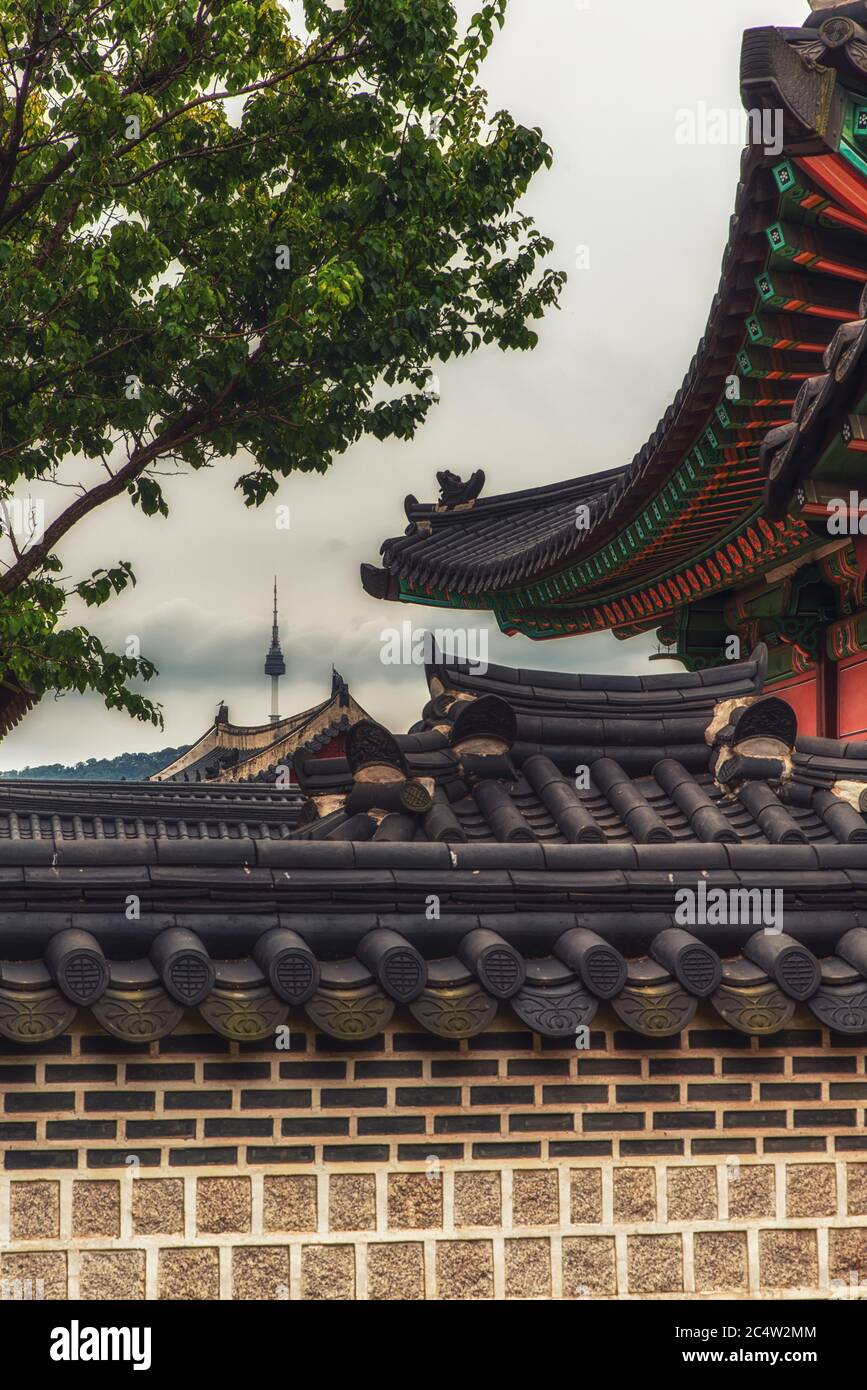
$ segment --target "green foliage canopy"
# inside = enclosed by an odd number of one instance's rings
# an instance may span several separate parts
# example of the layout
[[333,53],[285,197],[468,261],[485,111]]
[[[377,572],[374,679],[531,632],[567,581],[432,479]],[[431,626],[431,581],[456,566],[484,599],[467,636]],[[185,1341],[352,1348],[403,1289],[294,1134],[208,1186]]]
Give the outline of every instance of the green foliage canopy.
[[[530,180],[552,158],[539,130],[520,127],[505,110],[490,115],[477,73],[505,13],[506,0],[483,4],[466,31],[460,33],[452,0],[305,0],[291,10],[269,0],[0,0],[0,530],[0,670],[43,691],[96,689],[109,705],[158,723],[159,711],[129,685],[154,673],[148,660],[114,654],[82,626],[62,626],[70,594],[95,607],[136,581],[128,561],[118,561],[77,580],[64,574],[57,548],[71,528],[100,505],[125,494],[149,516],[168,511],[160,480],[165,473],[194,471],[240,455],[237,486],[247,506],[261,505],[292,471],[320,471],[361,436],[411,438],[431,407],[430,363],[468,354],[484,343],[525,350],[537,343],[532,324],[556,301],[564,276],[542,265],[552,246],[518,206]],[[45,534],[17,535],[11,507],[23,498],[48,499]]]

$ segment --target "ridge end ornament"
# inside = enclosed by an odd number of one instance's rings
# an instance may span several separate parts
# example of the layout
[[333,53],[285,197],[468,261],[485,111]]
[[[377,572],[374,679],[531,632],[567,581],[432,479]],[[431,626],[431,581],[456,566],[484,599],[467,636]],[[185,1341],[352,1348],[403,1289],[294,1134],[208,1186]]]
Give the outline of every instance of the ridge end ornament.
[[486,479],[484,470],[478,468],[466,481],[450,470],[441,470],[435,475],[440,488],[439,506],[444,508],[471,505],[478,497],[483,489]]

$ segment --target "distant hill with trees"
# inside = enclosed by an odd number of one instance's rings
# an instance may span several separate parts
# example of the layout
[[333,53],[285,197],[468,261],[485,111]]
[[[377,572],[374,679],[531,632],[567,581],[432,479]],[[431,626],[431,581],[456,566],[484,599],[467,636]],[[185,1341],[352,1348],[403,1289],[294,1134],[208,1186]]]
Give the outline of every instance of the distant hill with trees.
[[37,780],[72,780],[138,781],[145,780],[186,751],[189,745],[175,748],[167,748],[150,753],[125,753],[109,759],[92,758],[69,765],[57,763],[0,772],[0,780],[18,779]]

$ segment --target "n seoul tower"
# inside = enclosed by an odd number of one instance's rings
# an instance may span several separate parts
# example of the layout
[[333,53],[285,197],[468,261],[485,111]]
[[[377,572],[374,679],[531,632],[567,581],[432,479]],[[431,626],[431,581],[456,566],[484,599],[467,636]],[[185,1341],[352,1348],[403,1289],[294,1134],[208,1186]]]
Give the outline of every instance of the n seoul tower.
[[264,667],[265,674],[271,677],[271,702],[270,723],[279,722],[279,678],[286,673],[286,666],[279,640],[277,605],[277,581],[275,575],[274,584],[272,637],[271,645],[267,654]]

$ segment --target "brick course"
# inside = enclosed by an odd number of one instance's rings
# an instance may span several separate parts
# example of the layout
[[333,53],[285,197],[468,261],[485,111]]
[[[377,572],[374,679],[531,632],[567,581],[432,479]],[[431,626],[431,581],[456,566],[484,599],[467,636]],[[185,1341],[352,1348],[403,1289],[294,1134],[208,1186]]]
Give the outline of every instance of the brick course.
[[594,1031],[589,1053],[556,1046],[498,1022],[496,1030],[463,1043],[436,1040],[397,1021],[386,1035],[351,1049],[303,1029],[293,1029],[291,1054],[230,1044],[195,1024],[148,1048],[126,1049],[101,1034],[74,1031],[37,1053],[0,1045],[4,1127],[0,1129],[0,1295],[139,1299],[567,1299],[815,1294],[829,1297],[833,1281],[867,1277],[867,1145],[864,1141],[867,1051],[815,1028],[806,1015],[777,1039],[744,1039],[698,1021],[683,1039],[654,1048],[610,1023]]

